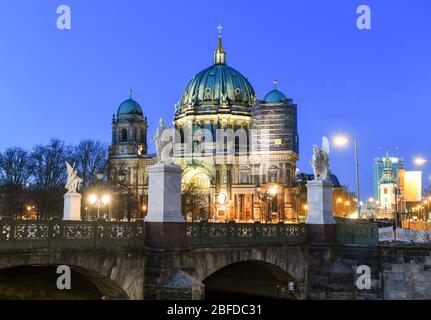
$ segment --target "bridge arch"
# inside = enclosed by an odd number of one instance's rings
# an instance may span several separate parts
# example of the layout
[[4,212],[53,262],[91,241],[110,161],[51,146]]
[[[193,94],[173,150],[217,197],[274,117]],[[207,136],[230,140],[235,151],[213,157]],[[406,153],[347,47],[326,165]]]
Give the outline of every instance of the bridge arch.
[[246,268],[250,272],[254,269],[258,273],[264,274],[265,270],[273,275],[273,284],[281,286],[281,290],[287,289],[289,282],[293,282],[295,296],[298,300],[305,298],[306,292],[307,267],[308,263],[305,248],[300,246],[271,246],[251,247],[245,246],[243,247],[229,248],[223,247],[207,249],[199,249],[193,250],[190,262],[193,269],[192,275],[195,279],[208,284],[211,278],[226,272],[230,273],[234,273],[242,267]]
[[57,287],[57,280],[61,275],[57,273],[57,265],[29,265],[25,266],[17,266],[0,270],[0,299],[38,299],[60,300],[69,299],[102,300],[128,300],[129,298],[126,292],[116,283],[112,280],[96,272],[75,266],[70,266],[70,282],[71,286],[70,290],[59,290]]
[[299,299],[295,293],[295,280],[288,272],[273,264],[267,262],[256,260],[248,260],[250,261],[237,262],[224,267],[203,280],[205,287],[205,298],[208,299],[244,298],[291,299]]
[[145,259],[143,252],[128,252],[124,250],[117,251],[95,250],[66,250],[48,251],[6,253],[0,253],[0,271],[20,267],[39,267],[48,266],[55,267],[61,265],[67,265],[75,272],[89,280],[100,292],[105,299],[129,299],[138,300],[143,299],[144,294],[143,290]]

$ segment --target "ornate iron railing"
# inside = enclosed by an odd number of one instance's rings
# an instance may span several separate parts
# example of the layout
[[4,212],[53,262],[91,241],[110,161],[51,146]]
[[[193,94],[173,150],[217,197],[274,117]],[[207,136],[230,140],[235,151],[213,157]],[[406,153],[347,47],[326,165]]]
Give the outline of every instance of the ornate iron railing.
[[337,226],[337,244],[342,245],[367,245],[374,246],[378,245],[378,227],[377,223],[338,223]]
[[52,220],[48,221],[36,221],[0,220],[0,250],[5,249],[21,249],[44,248],[86,248],[109,247],[127,247],[144,246],[144,224],[140,222],[126,223],[128,222],[112,222],[94,221],[92,222]]
[[[145,224],[141,222],[115,222],[93,221],[89,222],[53,220],[49,221],[38,221],[0,220],[0,250],[15,249],[60,248],[98,248],[121,247],[145,247]],[[252,223],[237,223],[233,222],[225,223],[194,222],[186,224],[188,236],[191,246],[253,244],[257,245],[264,244],[306,244],[306,232],[304,224],[288,224],[280,223],[276,224]],[[378,245],[378,229],[376,223],[338,223],[337,228],[337,244],[342,245]]]
[[305,233],[305,225],[301,224],[286,224],[282,223],[274,224],[263,224],[258,222],[254,223],[236,223],[232,222],[226,223],[219,223],[197,222],[197,223],[187,223],[187,237],[190,238],[192,245],[200,245],[233,244],[304,244],[306,240]]

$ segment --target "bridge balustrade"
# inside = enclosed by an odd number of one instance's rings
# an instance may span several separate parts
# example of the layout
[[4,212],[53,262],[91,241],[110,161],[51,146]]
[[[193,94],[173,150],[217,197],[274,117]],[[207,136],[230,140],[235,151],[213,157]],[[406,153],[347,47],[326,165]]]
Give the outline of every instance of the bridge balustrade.
[[342,245],[364,245],[375,246],[379,244],[378,235],[378,227],[377,223],[361,223],[341,223],[337,224],[337,244]]
[[[145,222],[69,221],[56,220],[42,221],[0,220],[0,250],[19,249],[62,248],[80,248],[145,247]],[[201,222],[186,223],[187,236],[192,246],[234,245],[243,244],[291,244],[296,245],[307,244],[305,224],[291,224],[279,223],[275,224],[255,223],[237,223],[233,222],[223,223]],[[337,228],[337,245],[367,245],[374,246],[378,245],[378,229],[376,223],[338,223]]]
[[63,221],[59,220],[39,221],[0,220],[0,250],[7,249],[26,249],[49,248],[88,248],[111,247],[129,247],[144,246],[144,224],[141,222],[135,222],[131,223],[123,222],[86,221]]
[[251,244],[304,244],[306,241],[305,228],[305,224],[288,224],[280,223],[276,224],[250,223],[237,223],[233,222],[225,223],[195,222],[197,223],[187,223],[187,237],[190,238],[192,245],[202,246],[209,245]]

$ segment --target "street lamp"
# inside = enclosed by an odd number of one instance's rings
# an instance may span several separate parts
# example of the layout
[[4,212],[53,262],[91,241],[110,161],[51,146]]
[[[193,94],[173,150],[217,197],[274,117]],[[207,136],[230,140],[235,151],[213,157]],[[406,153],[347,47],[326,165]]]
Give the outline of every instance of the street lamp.
[[109,204],[110,204],[111,200],[111,196],[107,194],[103,195],[101,198],[95,194],[91,194],[88,198],[88,202],[92,205],[96,206],[97,210],[97,217],[99,220],[100,214],[100,208]]
[[427,164],[425,163],[431,162],[431,160],[425,159],[421,157],[418,157],[414,159],[414,162],[416,166],[421,166]]
[[360,195],[360,189],[359,174],[358,153],[358,140],[356,137],[340,136],[336,136],[334,139],[334,143],[336,146],[343,147],[347,145],[349,141],[349,140],[354,142],[355,156],[355,162],[356,184],[356,196],[358,200],[357,209],[358,207],[358,218],[361,218],[361,214]]

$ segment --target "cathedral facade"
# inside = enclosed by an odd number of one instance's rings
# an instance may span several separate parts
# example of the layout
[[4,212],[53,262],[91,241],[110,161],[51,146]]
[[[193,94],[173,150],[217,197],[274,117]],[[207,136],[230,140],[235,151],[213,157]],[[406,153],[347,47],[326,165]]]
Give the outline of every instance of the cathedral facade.
[[[188,84],[179,103],[175,106],[174,121],[175,132],[172,149],[172,161],[183,168],[182,182],[184,187],[190,185],[195,186],[203,196],[207,206],[201,209],[203,219],[213,221],[293,221],[298,208],[296,202],[297,190],[294,186],[296,173],[296,163],[299,158],[299,140],[297,126],[297,106],[278,89],[276,80],[273,88],[263,99],[258,99],[251,84],[239,71],[227,65],[220,32],[213,64],[195,75]],[[156,162],[155,157],[147,154],[147,121],[139,104],[130,97],[121,104],[112,123],[112,144],[110,150],[109,164],[111,180],[121,172],[125,175],[129,186],[146,199],[148,180],[146,168]]]

